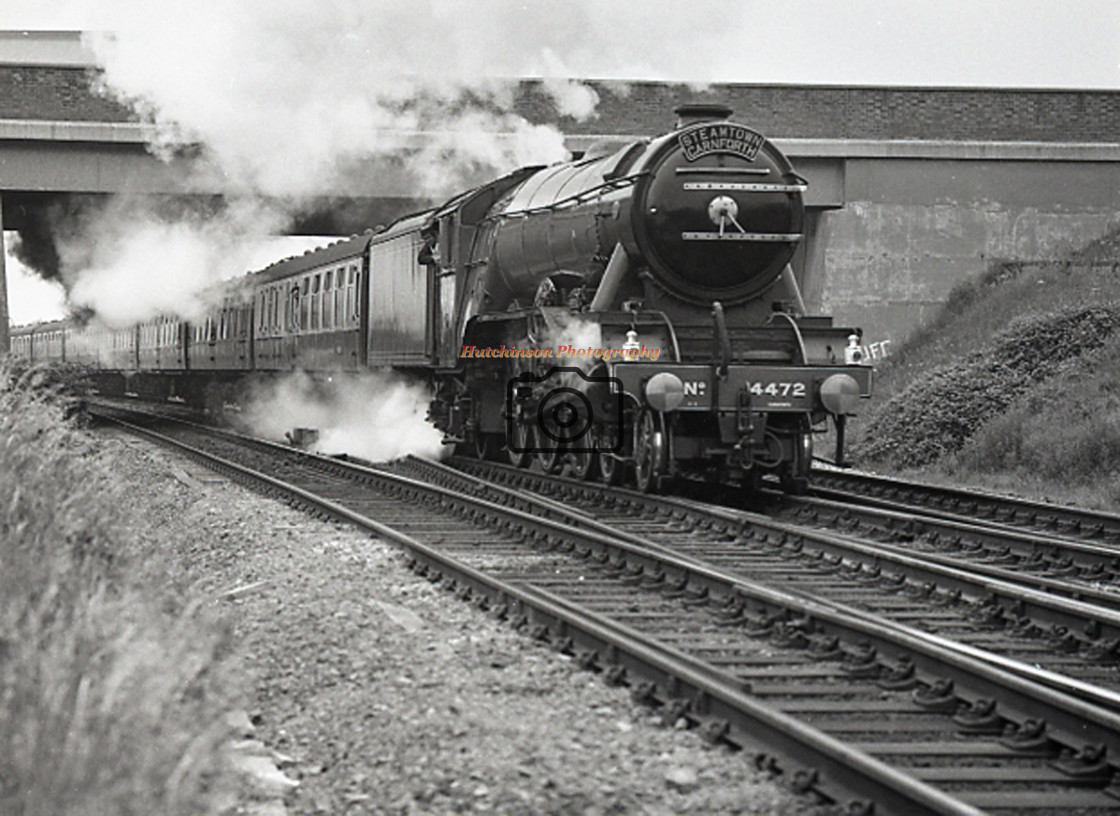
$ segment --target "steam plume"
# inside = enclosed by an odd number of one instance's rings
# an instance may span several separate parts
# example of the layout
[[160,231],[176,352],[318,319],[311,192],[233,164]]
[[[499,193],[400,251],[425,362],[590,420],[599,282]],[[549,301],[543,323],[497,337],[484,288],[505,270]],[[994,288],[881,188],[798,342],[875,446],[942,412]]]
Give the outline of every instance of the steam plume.
[[306,374],[296,373],[270,384],[258,387],[250,394],[240,420],[251,432],[266,438],[282,440],[286,432],[296,427],[312,427],[320,431],[316,449],[325,454],[345,453],[376,461],[389,460],[409,453],[436,459],[442,454],[441,433],[425,421],[429,397],[423,387],[389,374],[374,373],[361,377],[336,378],[329,389],[322,389]]

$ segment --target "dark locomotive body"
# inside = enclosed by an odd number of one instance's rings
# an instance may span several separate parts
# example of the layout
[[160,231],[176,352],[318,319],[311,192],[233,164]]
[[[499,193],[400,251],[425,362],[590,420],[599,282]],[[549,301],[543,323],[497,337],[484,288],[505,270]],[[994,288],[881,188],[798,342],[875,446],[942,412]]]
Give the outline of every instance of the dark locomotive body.
[[[571,163],[523,169],[457,197],[438,209],[404,218],[378,234],[370,232],[278,263],[231,286],[211,316],[193,323],[163,317],[132,329],[31,328],[13,332],[16,352],[35,358],[65,355],[96,363],[146,395],[212,403],[248,380],[295,370],[328,373],[393,368],[427,380],[435,391],[429,417],[450,441],[483,457],[507,456],[521,466],[535,460],[551,471],[568,463],[580,475],[618,481],[629,477],[647,491],[681,473],[752,484],[772,472],[790,489],[803,488],[810,467],[812,430],[831,415],[839,426],[870,391],[871,370],[859,364],[851,329],[834,327],[828,317],[806,316],[788,263],[801,237],[805,183],[773,144],[745,126],[728,122],[726,108],[682,108],[679,129],[656,139],[602,147]],[[603,357],[555,357],[560,347],[617,350]]]
[[[458,344],[469,349],[554,347],[575,336],[592,348],[621,349],[628,341],[660,352],[657,359],[581,362],[576,391],[565,408],[548,370],[567,361],[535,357],[457,358],[458,349],[446,349],[433,414],[438,427],[485,455],[504,446],[519,465],[533,455],[549,470],[569,459],[582,476],[598,471],[609,481],[621,480],[631,468],[639,488],[655,490],[663,479],[684,472],[752,482],[771,472],[792,489],[804,486],[812,456],[812,428],[831,414],[841,422],[870,391],[870,369],[856,364],[848,348],[853,329],[834,328],[830,318],[806,316],[788,263],[801,237],[805,183],[773,145],[751,129],[724,121],[728,111],[710,107],[680,110],[685,117],[679,130],[651,141],[628,144],[574,162],[510,176],[454,202],[435,214],[431,228],[439,272],[457,283]],[[558,416],[565,429],[547,427]]]

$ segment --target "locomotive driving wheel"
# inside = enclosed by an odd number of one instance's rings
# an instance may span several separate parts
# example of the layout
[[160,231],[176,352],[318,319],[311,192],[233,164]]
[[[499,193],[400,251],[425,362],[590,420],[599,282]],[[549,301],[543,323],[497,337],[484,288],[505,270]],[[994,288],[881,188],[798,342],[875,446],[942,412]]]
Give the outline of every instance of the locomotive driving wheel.
[[601,426],[596,432],[596,456],[599,475],[602,482],[611,486],[621,485],[625,477],[627,462],[622,456],[623,452],[617,443],[618,430]]
[[647,407],[642,409],[635,424],[634,443],[635,483],[641,492],[658,492],[661,487],[661,482],[666,470],[666,435],[662,415]]
[[564,462],[565,453],[563,443],[553,439],[546,433],[538,431],[536,435],[537,441],[537,459],[544,473],[555,473],[562,469]]
[[599,435],[596,429],[592,430],[586,438],[580,440],[575,450],[571,451],[570,456],[572,463],[572,472],[575,477],[584,480],[594,479],[598,471],[600,454],[598,450],[598,443]]
[[501,441],[501,434],[489,433],[480,431],[476,431],[474,435],[474,453],[477,459],[484,461],[493,460],[500,449]]
[[803,495],[809,491],[812,460],[812,436],[808,431],[804,431],[795,436],[793,448],[793,460],[789,462],[784,462],[779,471],[779,478],[782,489],[790,494]]
[[507,449],[510,461],[515,467],[522,468],[528,467],[532,460],[532,455],[531,451],[534,445],[534,435],[532,427],[526,423],[513,421],[510,428],[511,437],[507,439]]

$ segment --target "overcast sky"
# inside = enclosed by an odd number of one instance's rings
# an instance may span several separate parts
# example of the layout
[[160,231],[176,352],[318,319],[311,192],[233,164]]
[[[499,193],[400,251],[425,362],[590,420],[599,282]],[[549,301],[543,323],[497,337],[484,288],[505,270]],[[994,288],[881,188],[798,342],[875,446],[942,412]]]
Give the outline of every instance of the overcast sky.
[[[457,70],[505,76],[542,75],[602,78],[704,81],[1120,89],[1120,0],[941,0],[937,2],[890,0],[585,0],[518,2],[491,0],[271,0],[266,7],[270,15],[335,15],[344,20],[361,17],[357,32],[384,30],[427,60],[453,53]],[[206,41],[210,35],[199,24],[221,26],[227,14],[253,18],[261,0],[224,0],[209,15],[180,0],[0,0],[0,29],[117,30],[126,26],[141,34],[156,27],[183,29],[185,38]],[[61,315],[61,296],[23,278],[20,266],[9,260],[11,314],[16,323]],[[428,40],[406,37],[404,27],[427,33]]]
[[[580,49],[570,42],[556,44],[564,66],[584,77],[603,77],[735,81],[1120,88],[1120,2],[1113,0],[744,0],[709,2],[703,0],[596,0],[593,14],[609,16],[616,31],[588,34],[588,43],[614,42],[617,47]],[[120,3],[109,0],[0,0],[0,28],[93,29],[121,26]],[[485,0],[484,5],[522,10],[525,15],[549,21],[549,26],[572,19],[573,2],[506,2]],[[385,0],[320,0],[316,5],[325,13],[348,14],[358,5],[376,15]],[[482,0],[434,0],[416,3],[416,7],[476,9]],[[159,17],[162,0],[149,0],[150,16],[134,23],[140,27]],[[645,50],[657,56],[645,65],[639,55]],[[277,0],[278,5],[306,3],[311,0]]]

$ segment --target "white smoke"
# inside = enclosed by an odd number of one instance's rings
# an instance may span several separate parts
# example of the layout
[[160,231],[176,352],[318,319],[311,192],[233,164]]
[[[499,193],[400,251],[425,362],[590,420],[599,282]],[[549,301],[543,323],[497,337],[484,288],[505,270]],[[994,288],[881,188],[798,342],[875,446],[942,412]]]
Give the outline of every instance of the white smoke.
[[106,208],[88,217],[77,232],[63,237],[59,248],[63,279],[68,285],[68,299],[72,305],[91,309],[108,327],[123,327],[162,313],[196,321],[219,302],[217,285],[224,280],[245,274],[253,268],[255,243],[268,237],[283,221],[283,217],[253,202],[234,202],[218,216],[177,214],[172,220],[151,210],[143,200],[119,197]]
[[[731,33],[750,16],[749,10],[709,0],[644,9],[641,5],[572,0],[565,3],[527,3],[510,0],[323,0],[314,4],[301,0],[102,0],[94,16],[103,32],[86,38],[103,68],[106,89],[141,108],[170,142],[196,141],[238,189],[293,196],[325,193],[350,180],[354,162],[385,155],[409,155],[421,168],[428,154],[421,149],[435,132],[463,138],[454,157],[493,177],[522,163],[550,163],[563,157],[559,135],[533,141],[537,149],[526,156],[524,138],[514,138],[508,151],[495,148],[493,134],[524,134],[530,125],[513,111],[520,78],[538,78],[559,115],[585,120],[594,117],[599,94],[580,78],[639,76],[685,80],[709,79],[714,67],[740,48]],[[442,186],[432,191],[437,196],[457,192]],[[483,134],[492,142],[475,152]]]
[[266,385],[258,385],[245,401],[238,423],[256,435],[279,441],[295,428],[315,428],[320,435],[314,449],[327,455],[344,453],[374,461],[384,461],[411,454],[435,459],[442,455],[441,435],[425,418],[430,397],[423,386],[390,374],[376,373],[360,376],[337,377],[327,384],[316,383],[309,375],[297,372]]
[[[561,115],[590,117],[598,100],[594,91],[566,75],[570,67],[550,46],[538,14],[517,4],[494,2],[477,3],[334,0],[312,4],[299,0],[124,2],[115,1],[104,8],[111,33],[91,35],[86,39],[102,66],[104,89],[140,108],[159,128],[164,143],[198,142],[235,188],[271,195],[298,196],[328,193],[349,180],[354,163],[388,155],[410,157],[414,166],[426,170],[430,139],[457,139],[450,176],[461,179],[464,166],[473,171],[474,183],[524,163],[549,163],[566,157],[559,133],[553,129],[549,139],[511,110],[519,75],[541,75]],[[423,191],[438,196],[458,192],[422,171]],[[511,134],[513,138],[495,139],[495,134]]]
[[[291,214],[301,211],[309,196],[387,194],[438,201],[524,164],[549,164],[567,157],[561,132],[517,115],[521,77],[535,77],[560,116],[593,119],[599,94],[578,77],[628,75],[654,77],[692,69],[704,74],[742,12],[710,0],[644,13],[640,8],[580,0],[562,4],[480,0],[324,0],[316,3],[294,0],[93,0],[88,10],[86,41],[98,60],[102,90],[134,106],[157,131],[153,150],[168,157],[184,144],[198,145],[197,172],[206,175],[205,190],[218,181],[226,194],[285,200]],[[131,243],[119,224],[86,235],[97,242],[86,268],[71,263],[68,277],[76,301],[102,311],[109,322],[143,318],[168,307],[179,314],[196,312],[199,289],[238,271],[237,246],[263,233],[256,223],[275,220],[270,212],[237,235],[238,223],[171,225],[157,219],[139,219]],[[687,41],[671,35],[688,30]]]

